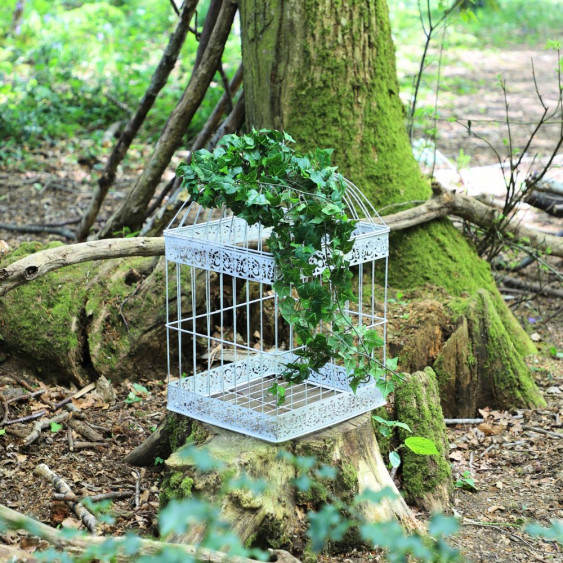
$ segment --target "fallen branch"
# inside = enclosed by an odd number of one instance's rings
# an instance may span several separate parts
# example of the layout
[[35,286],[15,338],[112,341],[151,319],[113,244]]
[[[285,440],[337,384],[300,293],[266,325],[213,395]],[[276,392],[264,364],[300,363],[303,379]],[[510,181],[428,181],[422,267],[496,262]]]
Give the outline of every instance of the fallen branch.
[[536,427],[526,426],[528,425],[524,425],[521,427],[525,430],[529,431],[546,435],[552,437],[560,439],[563,439],[563,434],[561,434],[554,432],[548,431],[544,429]]
[[563,290],[553,288],[543,284],[521,280],[517,278],[506,276],[495,276],[495,279],[499,282],[501,282],[507,286],[516,288],[539,294],[561,298],[563,298]]
[[[0,297],[16,287],[39,277],[59,268],[92,260],[120,258],[131,256],[155,256],[164,254],[164,239],[159,237],[128,238],[100,240],[53,248],[32,254],[5,267],[0,269]],[[461,194],[443,192],[421,205],[395,214],[385,216],[385,221],[392,231],[410,228],[435,219],[442,218],[448,215],[455,215],[482,227],[487,227],[500,213],[494,208],[475,199]],[[505,229],[515,237],[525,239],[530,246],[539,251],[548,252],[555,256],[563,257],[563,238],[531,230],[523,226],[510,223]]]
[[4,422],[0,423],[0,426],[6,426],[19,423],[23,423],[31,421],[41,417],[48,413],[45,409],[34,413],[17,419],[7,420]]
[[92,502],[99,502],[104,500],[123,499],[129,498],[133,496],[133,491],[119,491],[115,492],[112,492],[95,495],[90,496],[80,497],[72,493],[53,493],[53,500],[66,501],[79,502],[83,502],[87,499]]
[[[73,494],[71,489],[62,478],[57,475],[45,464],[39,464],[34,472],[52,483],[57,492],[65,494]],[[68,505],[79,518],[90,532],[95,533],[98,523],[95,517],[83,506],[79,503],[70,501],[66,501]]]
[[475,418],[471,419],[467,418],[469,419],[444,419],[444,423],[447,425],[454,425],[461,424],[459,425],[468,424],[479,424],[485,421],[484,420],[483,418]]
[[[51,527],[0,504],[0,521],[12,528],[30,530],[32,534],[65,551],[70,554],[82,554],[89,548],[102,545],[108,541],[109,537],[97,536],[83,536],[70,538],[62,531],[57,530]],[[234,556],[204,548],[199,548],[193,545],[175,544],[140,538],[138,553],[132,554],[127,552],[128,539],[122,536],[112,538],[118,551],[120,561],[137,561],[141,555],[147,556],[157,555],[166,548],[173,549],[187,557],[194,558],[203,563],[256,563],[255,560],[244,557]],[[270,550],[271,554],[279,561],[284,561],[288,563],[299,563],[299,561],[283,550]]]
[[47,420],[39,421],[35,424],[31,432],[25,437],[23,444],[24,446],[28,446],[36,440],[38,439],[42,431],[51,425],[52,423],[57,424],[70,416],[70,413],[66,412],[65,413],[61,413]]

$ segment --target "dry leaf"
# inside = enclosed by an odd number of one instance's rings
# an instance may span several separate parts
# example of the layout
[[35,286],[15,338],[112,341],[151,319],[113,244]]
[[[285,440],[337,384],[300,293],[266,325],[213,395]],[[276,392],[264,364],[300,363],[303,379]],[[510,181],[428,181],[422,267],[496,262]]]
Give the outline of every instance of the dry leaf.
[[478,427],[481,432],[488,436],[497,435],[503,432],[506,429],[502,426],[493,424],[486,422],[482,422]]

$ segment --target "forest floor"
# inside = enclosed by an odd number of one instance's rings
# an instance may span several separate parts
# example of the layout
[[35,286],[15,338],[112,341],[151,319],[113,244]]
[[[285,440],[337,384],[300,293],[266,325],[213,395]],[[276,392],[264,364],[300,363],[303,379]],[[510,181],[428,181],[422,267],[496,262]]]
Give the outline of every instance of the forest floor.
[[[503,294],[540,349],[540,354],[529,362],[548,404],[546,408],[506,413],[482,409],[484,423],[449,427],[450,454],[455,480],[474,479],[475,490],[456,488],[452,512],[463,520],[460,533],[451,540],[469,561],[563,561],[563,551],[556,544],[527,537],[521,530],[522,524],[533,520],[547,526],[550,518],[563,518],[563,362],[552,353],[563,349],[562,302],[555,298],[514,290]],[[91,441],[71,429],[70,441],[66,427],[50,426],[30,446],[22,446],[22,437],[30,432],[35,421],[8,426],[0,439],[0,503],[54,525],[78,526],[79,522],[64,503],[52,500],[51,486],[33,475],[33,469],[43,462],[69,483],[78,496],[118,491],[131,493],[131,497],[113,502],[114,524],[104,524],[101,531],[114,534],[133,529],[152,535],[159,506],[159,487],[162,465],[136,470],[122,462],[124,456],[148,436],[166,414],[165,383],[136,374],[135,380],[115,386],[116,400],[94,391],[72,401],[101,436],[100,445],[77,447],[76,441]],[[498,164],[490,150],[468,137],[464,129],[445,119],[454,115],[469,120],[501,150],[506,133],[500,122],[505,121],[505,106],[501,91],[495,85],[500,72],[508,83],[513,119],[527,124],[514,126],[513,143],[522,147],[540,111],[530,69],[530,57],[534,58],[537,81],[545,91],[544,101],[554,104],[556,93],[553,52],[524,50],[449,52],[443,71],[440,107],[444,120],[439,121],[437,145],[444,159],[437,163],[441,181],[450,188],[502,198],[503,186]],[[28,153],[23,161],[9,158],[0,163],[0,214],[3,223],[49,225],[54,229],[71,229],[87,203],[103,158],[86,142],[52,142]],[[26,416],[68,396],[72,392],[59,386],[47,386],[11,358],[0,357],[0,395],[3,403],[9,402],[7,419]],[[122,167],[114,190],[110,193],[100,219],[104,221],[129,188],[150,149],[137,146]],[[23,233],[0,229],[0,239],[13,249],[26,240],[67,240],[59,234]],[[561,223],[551,217],[523,206],[525,221],[553,233],[561,229]],[[15,532],[0,533],[0,543],[17,545],[31,551],[41,543]],[[553,282],[547,273],[535,263],[514,275],[523,281]],[[356,552],[322,560],[357,563],[380,560],[378,553]],[[550,125],[528,152],[548,152],[558,131]],[[27,400],[17,400],[26,385],[42,394]],[[563,168],[560,159],[548,174],[561,182]],[[551,265],[561,271],[561,261],[549,259]],[[410,73],[408,60],[401,69]],[[147,392],[132,386],[141,383]]]

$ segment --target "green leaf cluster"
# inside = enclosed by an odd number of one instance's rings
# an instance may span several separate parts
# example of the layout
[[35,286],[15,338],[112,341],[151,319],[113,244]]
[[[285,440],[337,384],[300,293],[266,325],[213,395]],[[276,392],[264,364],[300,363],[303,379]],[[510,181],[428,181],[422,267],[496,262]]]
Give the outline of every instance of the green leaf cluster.
[[[375,331],[355,325],[346,313],[347,302],[357,302],[352,283],[353,274],[345,257],[353,245],[352,235],[357,223],[347,215],[344,199],[347,184],[344,178],[331,163],[331,149],[320,149],[301,155],[289,147],[294,141],[288,133],[269,130],[253,130],[246,135],[226,135],[214,151],[201,150],[194,152],[190,164],[180,164],[177,173],[193,199],[206,208],[228,208],[251,225],[257,223],[273,229],[267,245],[276,262],[279,277],[273,286],[278,296],[281,315],[291,325],[301,346],[296,352],[298,359],[288,364],[283,377],[290,383],[299,383],[334,358],[345,366],[349,374],[350,387],[355,391],[359,385],[373,377],[378,380],[385,376],[385,367],[375,359],[375,349],[383,347],[383,341]],[[276,386],[271,389],[283,403],[283,387]],[[320,264],[323,273],[314,275]]]

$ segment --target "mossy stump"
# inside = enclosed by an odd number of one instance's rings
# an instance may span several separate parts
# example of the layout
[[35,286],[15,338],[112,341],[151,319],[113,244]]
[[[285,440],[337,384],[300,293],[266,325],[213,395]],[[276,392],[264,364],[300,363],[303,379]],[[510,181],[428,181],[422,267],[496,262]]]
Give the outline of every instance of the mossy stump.
[[449,447],[440,401],[438,386],[435,374],[431,368],[405,375],[405,379],[397,386],[395,393],[395,418],[409,425],[412,434],[404,429],[398,428],[399,444],[410,436],[419,436],[433,440],[440,455],[418,455],[404,447],[401,451],[402,492],[408,502],[431,512],[440,512],[445,510],[449,505],[453,489],[452,475],[448,457]]
[[[420,526],[393,484],[379,450],[372,427],[370,414],[366,414],[326,430],[278,445],[265,442],[206,424],[198,423],[201,446],[207,449],[212,458],[224,463],[226,474],[231,476],[246,475],[252,478],[265,480],[268,486],[264,492],[257,495],[237,490],[223,493],[221,477],[217,472],[203,473],[195,468],[193,464],[183,453],[185,446],[171,455],[165,462],[165,477],[161,497],[165,504],[168,500],[197,494],[211,501],[220,503],[222,517],[231,523],[233,529],[248,546],[280,548],[301,546],[306,551],[307,543],[304,534],[307,511],[319,508],[328,497],[316,488],[299,492],[291,482],[298,476],[298,469],[279,454],[284,450],[298,456],[314,456],[319,464],[323,463],[338,468],[338,477],[328,486],[331,494],[349,503],[356,494],[368,489],[378,491],[388,486],[397,494],[396,498],[384,500],[380,505],[365,504],[361,509],[365,517],[372,521],[383,521],[396,518],[406,530],[420,531]],[[174,540],[188,543],[196,543],[201,540],[204,530],[196,526],[185,535]],[[188,439],[188,444],[193,444],[193,440]]]
[[455,329],[444,345],[433,366],[438,378],[442,406],[445,416],[451,418],[470,418],[476,415],[478,408],[488,407],[504,410],[515,408],[531,408],[546,405],[523,358],[535,352],[535,348],[521,327],[502,301],[496,290],[491,292],[481,288],[474,297],[459,300],[451,304],[458,312],[455,319]]

